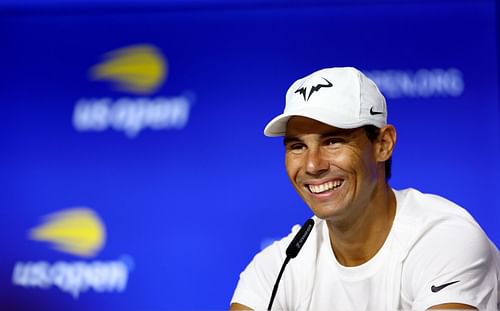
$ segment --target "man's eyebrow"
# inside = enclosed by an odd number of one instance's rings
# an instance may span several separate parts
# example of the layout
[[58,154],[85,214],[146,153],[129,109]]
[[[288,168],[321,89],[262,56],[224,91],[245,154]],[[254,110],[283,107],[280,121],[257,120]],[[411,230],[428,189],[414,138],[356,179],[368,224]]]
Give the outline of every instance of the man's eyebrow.
[[283,143],[286,147],[286,145],[291,143],[294,142],[298,142],[302,141],[297,137],[293,136],[285,136],[283,140]]
[[354,135],[355,135],[359,128],[355,128],[353,129],[337,129],[323,133],[320,136],[323,138],[333,136],[335,136],[350,137]]
[[320,135],[323,138],[333,136],[347,136],[349,133],[344,130],[333,130],[331,131],[325,132]]
[[[321,138],[331,137],[334,136],[338,136],[347,138],[352,136],[356,133],[359,128],[354,128],[356,129],[336,129],[319,134]],[[286,145],[295,142],[301,142],[302,140],[297,136],[285,136],[283,140],[283,144]]]

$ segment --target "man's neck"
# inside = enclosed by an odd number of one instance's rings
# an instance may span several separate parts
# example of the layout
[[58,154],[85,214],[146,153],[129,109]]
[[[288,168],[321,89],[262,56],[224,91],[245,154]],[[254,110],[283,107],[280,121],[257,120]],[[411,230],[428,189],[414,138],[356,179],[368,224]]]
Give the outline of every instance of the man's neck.
[[331,245],[338,262],[345,266],[357,266],[362,264],[373,258],[383,245],[390,231],[396,212],[396,202],[395,195],[390,186],[386,184],[379,189],[375,190],[368,206],[362,209],[362,214],[356,216],[354,220],[341,223],[337,223],[327,220]]

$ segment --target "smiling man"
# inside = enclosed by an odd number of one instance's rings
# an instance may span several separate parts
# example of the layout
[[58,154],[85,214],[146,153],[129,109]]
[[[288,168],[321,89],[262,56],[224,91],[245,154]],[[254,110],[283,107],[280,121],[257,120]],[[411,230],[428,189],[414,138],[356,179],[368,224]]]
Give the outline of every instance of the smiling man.
[[[439,196],[422,193],[414,189],[395,190],[388,183],[391,173],[391,157],[396,141],[396,129],[387,123],[387,111],[385,99],[374,83],[354,67],[324,69],[298,80],[287,91],[285,112],[269,122],[264,131],[267,136],[284,136],[286,170],[294,188],[314,213],[315,226],[299,255],[289,265],[283,275],[273,306],[276,310],[399,310],[460,309],[499,310],[499,294],[500,257],[497,249],[466,210]],[[231,310],[266,310],[274,284],[286,255],[285,251],[298,229],[294,228],[291,234],[258,253],[242,273],[231,302]]]

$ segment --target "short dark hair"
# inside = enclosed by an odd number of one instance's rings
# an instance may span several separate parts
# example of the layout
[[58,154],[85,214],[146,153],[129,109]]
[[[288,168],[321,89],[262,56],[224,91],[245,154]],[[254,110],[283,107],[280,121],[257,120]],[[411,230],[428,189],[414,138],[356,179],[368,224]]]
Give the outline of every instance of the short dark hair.
[[[380,133],[380,128],[377,127],[373,125],[365,125],[363,127],[368,138],[371,142],[374,142],[378,137]],[[392,159],[392,155],[388,160],[385,161],[385,176],[386,180],[389,180],[391,176]]]

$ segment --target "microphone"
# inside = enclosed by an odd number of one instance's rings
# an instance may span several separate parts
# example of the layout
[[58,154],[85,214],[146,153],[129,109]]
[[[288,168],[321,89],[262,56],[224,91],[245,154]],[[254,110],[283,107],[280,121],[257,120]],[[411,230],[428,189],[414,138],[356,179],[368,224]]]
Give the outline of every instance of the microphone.
[[308,219],[303,225],[293,239],[289,245],[286,250],[286,257],[275,283],[267,310],[270,311],[275,297],[278,289],[279,283],[286,266],[291,259],[296,257],[303,246],[313,228],[314,224],[314,219]]

